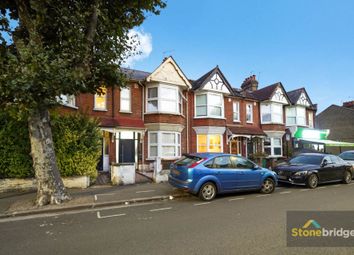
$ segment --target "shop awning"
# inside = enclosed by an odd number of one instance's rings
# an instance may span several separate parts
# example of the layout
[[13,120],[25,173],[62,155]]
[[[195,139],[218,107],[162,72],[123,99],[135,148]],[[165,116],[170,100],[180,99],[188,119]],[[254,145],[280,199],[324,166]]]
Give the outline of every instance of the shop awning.
[[354,143],[345,142],[329,140],[322,139],[324,140],[318,139],[298,139],[305,143],[309,143],[322,144],[326,145],[328,147],[354,147]]

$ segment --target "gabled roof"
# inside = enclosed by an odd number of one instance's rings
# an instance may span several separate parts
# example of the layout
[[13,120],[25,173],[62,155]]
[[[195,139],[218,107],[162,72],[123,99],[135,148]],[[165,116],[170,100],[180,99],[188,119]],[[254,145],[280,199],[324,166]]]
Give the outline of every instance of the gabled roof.
[[198,79],[194,81],[192,85],[192,89],[195,90],[202,89],[211,79],[217,73],[222,80],[227,89],[229,90],[230,94],[233,94],[233,89],[229,82],[227,80],[224,75],[221,71],[217,65],[216,67],[211,70],[202,76]]
[[126,77],[130,80],[138,81],[142,81],[146,79],[151,73],[143,71],[137,70],[126,68],[121,68],[122,73],[126,75]]
[[273,94],[278,86],[279,83],[275,83],[277,84],[270,85],[252,92],[251,93],[254,97],[261,101],[270,100]]
[[313,106],[312,102],[306,91],[307,90],[303,87],[301,88],[300,88],[287,92],[288,96],[290,100],[291,104],[293,104],[293,105],[297,103],[302,93],[305,93],[306,96],[309,101],[310,105]]
[[[189,80],[186,76],[173,58],[174,57],[170,56],[166,58],[165,57],[162,63],[151,73],[146,77],[146,81],[157,81],[175,83],[167,78],[174,79],[175,82],[177,78],[182,81],[183,81],[183,85],[188,86],[186,87],[191,88],[192,86]],[[167,75],[172,73],[164,73],[166,72],[165,68],[169,69],[171,69],[166,71],[174,70],[176,72],[176,76],[174,77]],[[158,76],[163,76],[164,80],[159,80],[161,77]]]
[[322,115],[326,115],[326,113],[331,112],[336,112],[336,114],[341,114],[339,115],[345,116],[349,118],[354,119],[354,109],[345,107],[332,104],[332,105],[328,107],[317,115],[316,118],[321,118]]

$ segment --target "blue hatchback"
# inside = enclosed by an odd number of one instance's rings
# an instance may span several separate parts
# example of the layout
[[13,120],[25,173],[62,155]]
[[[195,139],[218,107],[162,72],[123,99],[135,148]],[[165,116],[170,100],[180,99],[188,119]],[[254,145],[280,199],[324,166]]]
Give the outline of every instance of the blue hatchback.
[[212,153],[197,153],[195,154],[186,154],[179,160],[171,164],[169,179],[169,183],[175,187],[182,189],[199,196],[202,200],[209,201],[213,199],[217,194],[233,192],[243,190],[258,190],[263,193],[268,194],[273,192],[277,183],[277,177],[274,172],[260,167],[251,161],[240,156],[230,154]]

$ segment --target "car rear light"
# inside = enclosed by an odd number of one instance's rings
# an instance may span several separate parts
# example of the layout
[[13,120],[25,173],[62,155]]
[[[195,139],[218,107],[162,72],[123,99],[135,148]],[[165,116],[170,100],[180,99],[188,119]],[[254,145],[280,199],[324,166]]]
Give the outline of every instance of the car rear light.
[[208,158],[203,158],[199,160],[188,167],[189,168],[193,168],[207,159]]

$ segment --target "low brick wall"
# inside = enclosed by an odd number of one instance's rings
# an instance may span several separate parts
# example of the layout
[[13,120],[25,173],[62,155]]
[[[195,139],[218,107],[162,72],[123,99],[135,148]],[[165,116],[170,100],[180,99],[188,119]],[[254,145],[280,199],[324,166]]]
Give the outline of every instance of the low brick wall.
[[[9,178],[7,179],[0,179],[0,193],[12,191],[32,191],[36,190],[36,180],[32,178],[26,179]],[[87,176],[81,176],[77,177],[70,177],[62,178],[65,187],[70,188],[85,188],[89,187],[90,182],[90,178]]]

